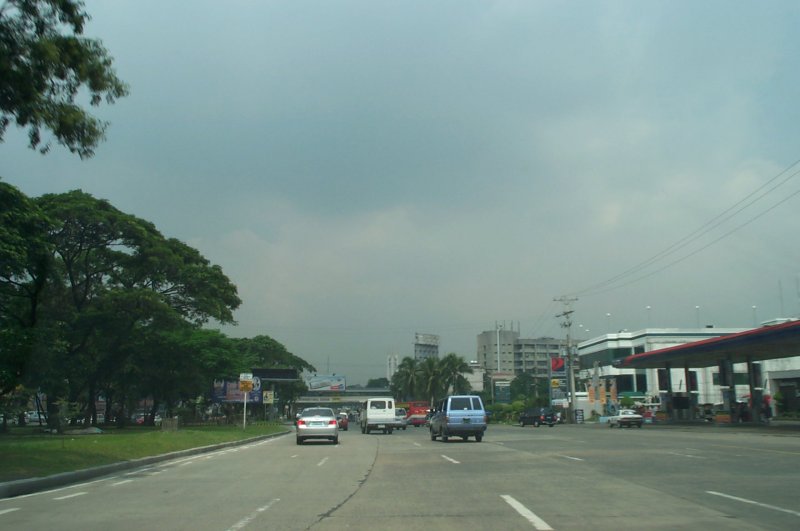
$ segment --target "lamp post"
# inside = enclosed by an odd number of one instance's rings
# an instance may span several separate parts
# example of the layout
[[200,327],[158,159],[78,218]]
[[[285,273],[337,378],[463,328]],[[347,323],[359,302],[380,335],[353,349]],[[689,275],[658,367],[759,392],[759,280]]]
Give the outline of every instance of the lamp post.
[[696,314],[696,325],[699,330],[700,327],[700,306],[698,305],[695,306]]
[[757,314],[757,306],[755,305],[752,306],[753,322],[753,326],[755,329],[758,325]]
[[611,333],[612,332],[611,321],[611,313],[606,313],[607,323],[607,329],[608,333]]
[[651,325],[651,309],[652,309],[650,305],[648,305],[646,306],[647,314],[647,327],[649,328]]

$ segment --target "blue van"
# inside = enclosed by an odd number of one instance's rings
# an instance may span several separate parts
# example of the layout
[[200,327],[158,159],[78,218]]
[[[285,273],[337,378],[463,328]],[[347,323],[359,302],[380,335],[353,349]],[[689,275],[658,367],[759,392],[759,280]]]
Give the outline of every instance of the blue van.
[[466,441],[470,436],[474,436],[477,442],[481,442],[487,427],[487,416],[481,398],[476,395],[451,395],[438,402],[430,422],[430,434],[432,442],[439,436],[444,443],[452,436],[460,437]]

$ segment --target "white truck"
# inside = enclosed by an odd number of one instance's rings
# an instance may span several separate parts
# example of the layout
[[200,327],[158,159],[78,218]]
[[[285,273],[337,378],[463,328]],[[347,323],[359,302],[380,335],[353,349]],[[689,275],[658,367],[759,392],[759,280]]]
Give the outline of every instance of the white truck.
[[395,402],[393,398],[383,397],[378,397],[374,398],[369,398],[362,402],[359,420],[362,433],[368,434],[373,430],[380,430],[384,433],[391,434],[395,426]]

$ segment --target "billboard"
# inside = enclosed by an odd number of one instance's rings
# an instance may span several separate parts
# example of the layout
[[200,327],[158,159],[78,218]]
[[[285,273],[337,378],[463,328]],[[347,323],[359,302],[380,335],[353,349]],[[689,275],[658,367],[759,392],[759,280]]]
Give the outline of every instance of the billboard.
[[346,390],[345,376],[331,375],[315,375],[308,378],[306,382],[309,391],[340,391],[342,392]]
[[[214,380],[212,391],[212,401],[215,403],[223,403],[236,402],[240,403],[244,401],[244,393],[240,390],[239,381],[237,380],[228,381],[224,380]],[[252,403],[262,403],[261,383],[259,377],[253,377],[252,382],[252,390],[247,393],[247,402]]]

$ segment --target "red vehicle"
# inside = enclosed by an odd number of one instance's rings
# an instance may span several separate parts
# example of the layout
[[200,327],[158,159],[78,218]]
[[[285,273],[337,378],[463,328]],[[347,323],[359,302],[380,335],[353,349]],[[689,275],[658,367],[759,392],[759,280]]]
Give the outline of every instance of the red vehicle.
[[344,431],[348,431],[349,423],[348,414],[343,412],[342,412],[337,415],[337,421],[339,428]]
[[398,407],[405,407],[407,413],[406,420],[407,418],[407,423],[416,427],[427,425],[427,416],[430,409],[429,403],[426,401],[410,401],[404,406],[398,404]]

